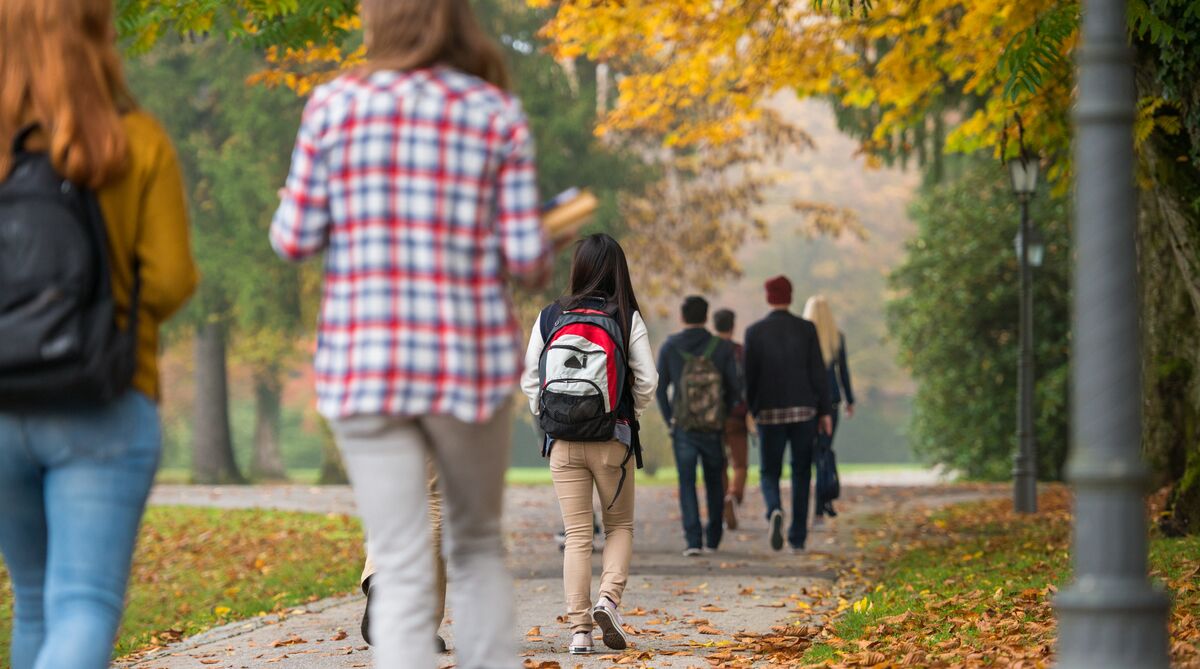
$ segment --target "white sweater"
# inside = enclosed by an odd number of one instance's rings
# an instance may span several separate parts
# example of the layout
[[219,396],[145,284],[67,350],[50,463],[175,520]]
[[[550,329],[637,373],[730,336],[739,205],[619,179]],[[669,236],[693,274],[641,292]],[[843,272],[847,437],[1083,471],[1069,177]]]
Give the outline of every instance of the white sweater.
[[[654,398],[658,383],[658,373],[649,340],[647,328],[639,312],[634,312],[631,324],[630,340],[628,348],[628,360],[632,376],[631,381],[636,415],[639,419]],[[539,415],[538,403],[540,391],[539,364],[545,343],[542,337],[539,318],[534,322],[525,358],[525,369],[521,382],[522,389],[529,400],[532,414]]]

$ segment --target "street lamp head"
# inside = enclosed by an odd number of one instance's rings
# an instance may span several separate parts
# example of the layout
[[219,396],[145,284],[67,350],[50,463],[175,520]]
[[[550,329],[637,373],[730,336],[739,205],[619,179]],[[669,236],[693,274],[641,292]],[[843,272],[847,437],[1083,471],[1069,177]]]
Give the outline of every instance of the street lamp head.
[[[1030,266],[1036,268],[1041,267],[1044,261],[1046,248],[1044,238],[1038,229],[1031,224],[1028,245],[1028,261]],[[1022,235],[1019,231],[1014,239],[1014,247],[1018,260],[1021,256]]]
[[1036,191],[1039,165],[1037,157],[1023,154],[1009,161],[1010,172],[1014,193],[1020,197],[1029,197]]
[[1045,240],[1037,227],[1031,227],[1028,251],[1028,257],[1031,266],[1037,268],[1042,267],[1045,254]]

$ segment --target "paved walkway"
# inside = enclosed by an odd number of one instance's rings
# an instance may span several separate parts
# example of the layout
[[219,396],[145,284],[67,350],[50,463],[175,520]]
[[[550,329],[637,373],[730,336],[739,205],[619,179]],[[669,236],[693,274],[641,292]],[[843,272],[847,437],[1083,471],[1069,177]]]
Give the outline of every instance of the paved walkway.
[[[981,497],[979,490],[932,487],[846,487],[839,508],[843,511],[832,527],[810,534],[809,551],[799,555],[771,552],[766,545],[762,503],[757,490],[749,491],[741,528],[727,534],[719,553],[699,558],[683,558],[677,494],[673,488],[643,487],[637,491],[638,520],[633,568],[622,611],[635,632],[631,655],[648,652],[658,659],[652,666],[710,666],[703,658],[740,631],[767,632],[773,625],[806,618],[837,602],[838,577],[861,558],[853,529],[862,527],[864,515],[913,506],[935,506]],[[228,625],[126,666],[145,669],[278,667],[282,669],[370,667],[370,652],[357,632],[364,599],[351,596],[326,600],[295,611],[284,620],[269,618]],[[521,635],[523,656],[536,661],[559,660],[564,666],[588,669],[613,666],[620,658],[603,654],[581,658],[563,653],[569,632],[562,623],[561,560],[552,535],[559,523],[557,505],[550,487],[512,487],[507,500],[506,527],[518,602],[512,633]],[[234,488],[171,487],[156,489],[153,502],[234,508],[261,507],[318,512],[354,512],[349,489],[294,486]],[[441,630],[453,648],[453,629],[448,625]],[[443,656],[442,667],[453,667],[453,654]]]

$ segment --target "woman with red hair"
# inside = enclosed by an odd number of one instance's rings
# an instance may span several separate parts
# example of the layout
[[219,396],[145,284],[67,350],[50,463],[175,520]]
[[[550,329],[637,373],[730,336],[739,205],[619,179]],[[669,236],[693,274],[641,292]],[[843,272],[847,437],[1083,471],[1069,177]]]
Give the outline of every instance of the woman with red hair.
[[[138,110],[126,86],[115,42],[112,0],[3,0],[0,4],[0,216],[0,333],[0,370],[0,551],[10,573],[14,595],[12,669],[100,669],[109,665],[122,610],[136,535],[160,456],[157,355],[159,326],[193,293],[197,277],[190,250],[184,191],[172,144],[154,119]],[[70,267],[55,256],[73,258],[72,236],[60,238],[38,233],[50,206],[58,206],[59,221],[89,223],[87,266],[95,268],[81,290],[104,299],[102,316],[89,322],[97,331],[114,332],[121,362],[107,366],[108,357],[75,361],[104,392],[82,392],[83,385],[50,386],[35,397],[16,390],[29,385],[29,366],[12,365],[21,319],[54,330],[30,314],[58,313],[46,305],[71,299],[74,284],[39,292],[35,301],[27,299],[30,275],[54,285],[47,266]],[[32,174],[45,175],[55,189],[36,203],[22,189]],[[72,334],[64,331],[43,345],[41,355],[48,358],[68,350]],[[76,223],[62,229],[75,232],[86,229]]]

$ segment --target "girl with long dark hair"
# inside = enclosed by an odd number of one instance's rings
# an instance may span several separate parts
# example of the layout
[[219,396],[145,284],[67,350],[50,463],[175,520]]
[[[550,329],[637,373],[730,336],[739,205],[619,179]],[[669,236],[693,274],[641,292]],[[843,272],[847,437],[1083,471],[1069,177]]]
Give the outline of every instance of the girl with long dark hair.
[[[574,256],[568,293],[542,311],[533,327],[526,355],[526,370],[522,385],[532,410],[547,433],[545,448],[565,527],[564,580],[568,620],[572,633],[569,650],[573,654],[591,653],[593,626],[600,626],[607,647],[620,650],[628,646],[618,609],[626,586],[632,552],[634,506],[634,484],[630,464],[641,461],[637,430],[638,418],[653,399],[658,377],[645,323],[639,311],[624,252],[615,239],[599,233],[579,241]],[[593,488],[600,493],[605,540],[599,598],[593,607],[591,600],[591,559],[593,548]],[[603,415],[592,415],[587,409],[592,388],[608,398]],[[557,412],[555,402],[567,402],[570,412]],[[608,382],[592,383],[593,371]]]

